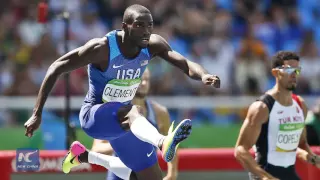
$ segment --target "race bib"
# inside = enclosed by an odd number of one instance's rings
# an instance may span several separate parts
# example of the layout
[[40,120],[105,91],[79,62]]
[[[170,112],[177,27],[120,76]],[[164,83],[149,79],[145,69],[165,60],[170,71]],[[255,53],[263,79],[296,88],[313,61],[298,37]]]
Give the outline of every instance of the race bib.
[[291,152],[296,150],[298,146],[300,139],[300,137],[304,127],[304,123],[288,123],[284,124],[280,124],[279,126],[279,129],[277,137],[276,151],[279,152]]
[[134,97],[137,90],[140,84],[141,80],[142,79],[127,79],[123,80],[119,79],[115,79],[110,81],[106,85],[103,92],[102,98],[103,102],[119,102],[123,103],[124,102],[131,101]]

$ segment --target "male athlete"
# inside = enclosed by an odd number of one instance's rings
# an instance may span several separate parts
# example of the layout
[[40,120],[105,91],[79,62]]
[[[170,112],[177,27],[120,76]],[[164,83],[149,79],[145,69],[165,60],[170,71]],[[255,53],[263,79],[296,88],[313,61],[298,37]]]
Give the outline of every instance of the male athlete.
[[[292,180],[299,180],[294,168],[296,157],[320,167],[320,158],[311,151],[306,140],[306,135],[304,121],[307,114],[307,108],[303,99],[299,96],[294,95],[292,91],[296,88],[297,80],[301,70],[299,63],[299,56],[292,52],[284,51],[280,51],[272,58],[272,74],[276,79],[276,83],[274,87],[268,91],[249,107],[248,113],[240,131],[235,150],[235,157],[250,173],[250,179],[254,180],[259,179],[267,180],[271,179]],[[256,157],[256,162],[248,151],[255,145]]]
[[[159,104],[154,101],[148,100],[146,97],[149,91],[150,83],[150,73],[148,69],[146,69],[141,79],[141,83],[131,104],[137,105],[142,108],[142,113],[151,123],[151,124],[159,129],[160,133],[165,134],[168,132],[170,124],[170,117],[167,109],[163,106]],[[114,153],[112,148],[109,142],[105,140],[101,140],[95,139],[91,150],[95,152],[110,155]],[[177,176],[177,157],[168,163],[168,171],[167,175],[163,180],[175,180]],[[110,166],[107,178],[107,180],[122,180],[112,172],[114,167],[114,166]],[[114,161],[114,158],[109,158],[112,162],[118,169],[123,167],[123,171],[130,172],[132,171],[127,168],[128,167],[122,166],[124,164],[118,161]],[[156,151],[153,151],[149,153],[149,155],[152,153],[156,153]],[[129,174],[125,175],[128,177]]]
[[[153,149],[153,145],[162,151],[163,158],[166,162],[170,162],[174,157],[179,143],[189,136],[191,129],[191,120],[187,119],[180,122],[175,128],[171,127],[172,131],[166,136],[161,135],[156,128],[142,115],[137,106],[130,104],[141,81],[140,79],[147,65],[152,58],[157,56],[165,60],[180,69],[191,78],[197,80],[201,80],[204,84],[216,87],[220,87],[220,79],[214,75],[208,74],[206,70],[201,66],[188,60],[178,53],[172,50],[166,41],[160,36],[156,34],[151,34],[153,27],[153,21],[152,16],[149,10],[143,6],[139,5],[132,5],[127,8],[124,13],[122,26],[122,30],[115,30],[110,32],[104,37],[91,40],[83,46],[76,49],[59,58],[49,68],[40,89],[33,114],[25,124],[26,132],[26,136],[31,137],[33,133],[39,126],[41,122],[41,114],[46,100],[58,77],[62,74],[84,66],[88,66],[89,89],[79,115],[81,127],[88,135],[95,139],[108,140],[116,153],[124,164],[134,171],[139,180],[161,180],[162,176],[155,152],[151,156],[147,156]],[[98,164],[97,159],[85,150],[85,147],[78,142],[75,142],[71,145],[70,150],[63,163],[62,169],[65,173],[69,172],[71,168],[76,166],[83,162]]]

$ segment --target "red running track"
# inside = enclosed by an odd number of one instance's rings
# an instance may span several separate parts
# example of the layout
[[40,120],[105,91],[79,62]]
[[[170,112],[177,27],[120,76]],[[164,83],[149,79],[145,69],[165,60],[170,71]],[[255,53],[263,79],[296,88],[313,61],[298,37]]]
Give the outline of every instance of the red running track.
[[[194,171],[192,172],[201,171],[244,171],[240,164],[236,161],[233,155],[233,149],[229,148],[221,148],[217,149],[179,149],[179,171]],[[61,173],[61,163],[66,151],[40,151],[40,172],[32,172],[35,173],[53,173],[51,172]],[[13,173],[17,173],[15,167],[15,163],[16,151],[0,151],[0,168],[1,180],[10,180],[10,175]],[[318,180],[320,176],[320,170],[311,165],[301,161],[297,160],[296,166],[298,173],[303,180]],[[103,167],[94,165],[85,164],[72,171],[79,173],[84,172],[104,172],[106,171]],[[166,164],[159,155],[159,162],[162,169],[166,171]],[[320,155],[320,147],[312,147],[314,152]],[[32,173],[29,172],[25,174]]]

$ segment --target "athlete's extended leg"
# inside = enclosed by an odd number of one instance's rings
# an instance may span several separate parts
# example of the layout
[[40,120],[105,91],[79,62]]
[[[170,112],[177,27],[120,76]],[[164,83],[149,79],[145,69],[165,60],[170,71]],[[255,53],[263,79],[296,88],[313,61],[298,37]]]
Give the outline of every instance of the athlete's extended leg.
[[158,132],[158,131],[145,117],[141,115],[139,108],[134,105],[132,106],[127,106],[119,108],[118,116],[122,124],[122,127],[126,127],[130,126],[130,129],[135,136],[141,140],[145,142],[149,143],[162,150],[163,155],[163,159],[168,162],[174,158],[175,154],[180,142],[187,138],[191,132],[191,120],[187,119],[184,120],[179,123],[175,129],[173,123],[168,131],[168,136],[164,136]]
[[[146,179],[162,180],[162,173],[156,160],[156,151],[152,150],[148,153],[146,153],[150,151],[143,151],[141,156],[139,149],[133,149],[132,146],[137,144],[136,141],[140,142],[139,146],[146,146],[147,143],[143,142],[136,138],[132,133],[123,137],[121,141],[116,142],[113,144],[117,147],[116,150],[121,153],[124,152],[123,146],[119,147],[117,143],[122,144],[126,141],[131,142],[129,145],[129,149],[131,148],[133,154],[136,154],[135,158],[129,158],[132,156],[129,154],[123,156],[124,160],[130,165],[136,168],[137,172],[134,172],[130,169],[117,157],[110,156],[90,151],[87,150],[80,142],[76,141],[72,144],[70,150],[65,158],[63,162],[62,169],[64,173],[69,173],[72,168],[81,164],[82,163],[88,163],[93,164],[100,165],[106,168],[122,179],[127,180],[148,180]],[[141,169],[149,163],[151,166],[144,169]],[[141,160],[141,163],[134,163],[139,160]],[[129,141],[127,140],[132,139]]]
[[122,127],[126,130],[130,129],[135,136],[141,140],[145,142],[147,142],[155,146],[155,147],[159,147],[163,144],[162,143],[165,138],[165,136],[159,133],[157,129],[144,117],[140,114],[140,108],[138,108],[138,106],[133,105],[129,105],[127,106],[121,107],[118,112],[118,116]]
[[127,167],[118,157],[115,157],[98,153],[91,151],[87,150],[84,145],[77,141],[76,141],[71,145],[70,150],[67,155],[63,162],[62,169],[64,173],[69,173],[72,167],[74,167],[80,165],[80,163],[87,163],[99,165],[104,167],[112,172],[119,177],[123,179],[128,180],[132,171],[132,170]]
[[[80,115],[81,125],[83,129],[87,134],[96,139],[104,139],[109,140],[114,150],[125,165],[137,174],[138,179],[145,179],[162,180],[162,173],[158,166],[156,151],[151,144],[153,144],[157,147],[161,148],[161,145],[165,156],[164,160],[172,160],[177,145],[190,134],[191,126],[190,120],[185,120],[180,123],[175,130],[163,139],[163,136],[159,134],[157,130],[144,118],[140,114],[136,106],[130,106],[115,102],[113,103],[108,103],[92,106],[87,113]],[[71,151],[64,161],[63,165],[64,172],[68,172],[71,168],[75,166],[73,159],[75,154]],[[125,131],[120,125],[119,120],[124,120],[126,119],[130,121],[131,131]],[[147,133],[139,133],[139,131],[145,131],[147,128],[152,130]],[[78,154],[85,154],[85,147],[84,150]],[[159,142],[153,140],[158,137]],[[87,154],[88,160],[89,162],[89,154]],[[121,116],[122,112],[125,116]],[[173,130],[173,126],[169,129]],[[163,143],[159,143],[162,139]],[[150,138],[150,133],[153,134]],[[134,131],[137,134],[133,134]]]
[[[81,125],[84,131],[90,136],[96,139],[104,139],[109,140],[114,150],[117,154],[121,160],[127,167],[133,171],[138,172],[149,169],[156,164],[158,164],[156,151],[152,145],[148,143],[141,141],[137,137],[133,135],[131,131],[126,131],[120,126],[119,119],[117,113],[120,107],[126,106],[124,104],[115,102],[113,103],[106,103],[92,106],[84,113],[80,114]],[[80,161],[85,162],[89,162],[89,154],[92,155],[91,153],[87,153],[84,147],[82,148],[72,148],[66,157],[63,162],[63,172],[68,173],[72,167],[80,164]],[[147,178],[149,179],[162,180],[162,176],[158,176],[157,174],[161,174],[161,171]],[[91,162],[91,163],[103,165],[109,168],[111,168],[103,163]],[[131,178],[134,178],[133,173],[131,173]],[[81,144],[76,142],[73,144]],[[72,149],[79,149],[76,151]],[[123,178],[126,179],[127,175]],[[77,147],[82,147],[80,146],[74,146]]]

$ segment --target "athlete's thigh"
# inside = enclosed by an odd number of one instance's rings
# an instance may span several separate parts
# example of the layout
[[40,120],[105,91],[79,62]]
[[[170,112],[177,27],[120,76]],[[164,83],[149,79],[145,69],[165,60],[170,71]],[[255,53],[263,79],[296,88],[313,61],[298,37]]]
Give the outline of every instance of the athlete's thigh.
[[117,155],[126,166],[132,170],[136,172],[146,169],[158,163],[157,154],[155,147],[148,143],[144,142],[140,140],[135,136],[133,134],[130,130],[128,133],[122,136],[121,137],[110,141],[110,143],[114,150]]
[[109,140],[115,139],[127,133],[128,132],[122,129],[124,128],[121,128],[118,116],[118,112],[120,108],[127,106],[121,103],[115,102],[109,102],[111,103],[98,104],[91,107],[90,108],[87,113],[83,116],[82,120],[82,129],[90,136],[96,139]]

